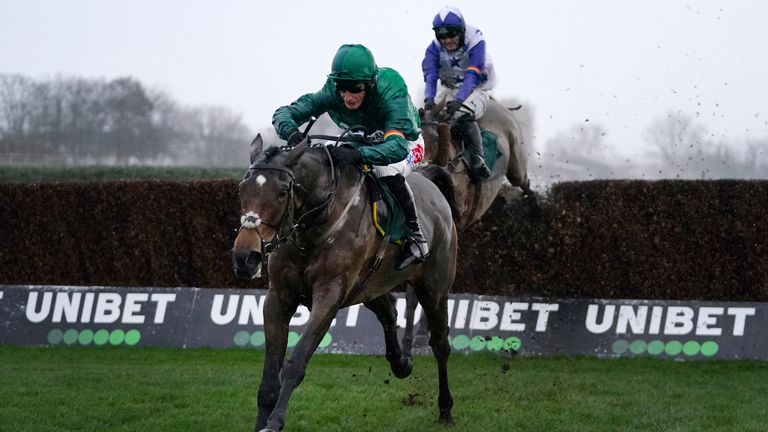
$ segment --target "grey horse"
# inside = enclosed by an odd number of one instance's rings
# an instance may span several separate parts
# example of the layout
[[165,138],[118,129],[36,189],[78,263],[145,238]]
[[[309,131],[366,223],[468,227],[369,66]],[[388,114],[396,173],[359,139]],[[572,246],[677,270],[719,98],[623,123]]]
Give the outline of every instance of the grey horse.
[[[262,137],[258,135],[251,146],[251,164],[239,186],[243,224],[233,245],[232,256],[234,271],[241,278],[257,277],[268,252],[269,287],[264,310],[264,328],[266,336],[266,351],[262,378],[258,393],[258,411],[256,430],[277,431],[284,427],[287,406],[292,393],[304,378],[307,364],[340,309],[360,302],[374,312],[383,327],[386,345],[386,357],[395,376],[403,378],[411,374],[412,364],[410,357],[403,355],[397,337],[393,288],[404,283],[411,285],[429,320],[431,337],[429,342],[437,362],[439,390],[438,403],[440,423],[451,424],[453,401],[448,383],[447,362],[449,356],[447,299],[455,277],[457,248],[457,232],[449,202],[434,182],[418,172],[406,177],[417,200],[419,217],[432,251],[424,263],[398,271],[393,268],[400,247],[383,239],[371,222],[371,206],[362,173],[354,167],[335,168],[325,147],[310,147],[306,140],[292,149],[270,148],[264,151]],[[311,310],[306,330],[286,361],[286,352],[289,321],[301,303]]]

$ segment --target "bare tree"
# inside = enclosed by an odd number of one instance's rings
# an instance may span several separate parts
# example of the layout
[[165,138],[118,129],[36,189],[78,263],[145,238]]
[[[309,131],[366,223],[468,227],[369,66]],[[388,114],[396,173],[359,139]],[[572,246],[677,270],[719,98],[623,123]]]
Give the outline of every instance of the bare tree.
[[680,112],[668,114],[666,118],[658,120],[648,128],[648,138],[655,151],[653,155],[655,160],[651,164],[655,178],[764,178],[768,168],[765,155],[768,151],[768,139],[746,143],[746,152],[739,154],[732,143],[722,141],[718,142],[707,139],[708,133],[704,127],[695,123],[691,117]]
[[58,77],[52,80],[35,81],[19,75],[0,75],[0,155],[6,160],[18,160],[17,155],[27,156],[23,160],[113,164],[181,162],[187,164],[230,165],[246,157],[250,132],[244,125],[239,116],[221,107],[182,108],[164,92],[147,90],[139,81],[129,77],[120,78],[109,81]]
[[27,129],[27,123],[31,116],[30,96],[33,88],[33,83],[30,79],[20,75],[14,74],[0,74],[0,136],[4,137],[13,136],[20,136],[24,134]]

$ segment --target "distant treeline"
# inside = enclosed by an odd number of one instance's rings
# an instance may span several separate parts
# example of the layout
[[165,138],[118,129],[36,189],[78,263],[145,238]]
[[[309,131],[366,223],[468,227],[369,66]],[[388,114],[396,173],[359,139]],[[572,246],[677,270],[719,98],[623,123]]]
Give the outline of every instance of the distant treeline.
[[610,137],[602,126],[592,123],[588,125],[577,125],[545,143],[541,151],[530,155],[529,165],[534,183],[552,184],[565,180],[629,179],[653,180],[658,179],[765,179],[768,171],[768,136],[743,142],[733,142],[722,137],[717,137],[707,131],[706,126],[693,117],[680,112],[671,112],[666,116],[653,121],[649,126],[644,137],[638,137],[638,142],[644,141],[650,145],[648,154],[628,158],[619,156],[609,144]]
[[240,166],[247,160],[247,143],[252,134],[237,115],[222,107],[182,107],[164,92],[148,89],[140,82],[130,76],[111,80],[63,77],[37,81],[17,74],[0,74],[0,162],[13,163],[82,163],[118,165],[136,164],[167,165]]

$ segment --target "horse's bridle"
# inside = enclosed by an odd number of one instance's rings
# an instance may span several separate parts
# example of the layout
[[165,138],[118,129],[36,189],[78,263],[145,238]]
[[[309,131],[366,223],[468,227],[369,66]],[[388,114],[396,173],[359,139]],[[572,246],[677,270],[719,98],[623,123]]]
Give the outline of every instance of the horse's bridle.
[[[286,201],[286,207],[278,224],[261,220],[258,216],[249,213],[241,217],[241,225],[240,230],[253,227],[258,230],[258,225],[263,224],[275,230],[275,238],[271,241],[265,242],[260,232],[259,234],[262,245],[262,254],[268,255],[289,237],[291,233],[281,238],[281,236],[290,213],[292,213],[292,207],[295,183],[295,176],[292,170],[278,164],[259,163],[255,163],[248,167],[248,171],[257,170],[269,170],[278,171],[287,174],[290,179],[288,190],[288,198]],[[295,230],[295,225],[292,231]]]
[[[294,188],[302,186],[295,183],[295,176],[292,170],[280,164],[262,163],[254,163],[249,167],[248,171],[259,169],[264,170],[274,170],[288,174],[290,178],[288,199],[286,203],[286,208],[278,225],[263,221],[255,214],[246,214],[241,217],[241,226],[239,230],[252,227],[258,230],[258,225],[263,224],[275,230],[275,239],[266,243],[259,232],[262,244],[262,254],[267,255],[273,251],[303,228],[302,221],[305,217],[328,208],[336,195],[339,185],[335,170],[333,158],[326,146],[320,145],[326,153],[329,163],[333,189],[322,203],[304,213],[294,222],[286,236],[279,235],[286,230],[285,226],[290,211],[292,220]],[[310,139],[334,139],[337,145],[343,140],[347,142],[362,142],[371,143],[383,140],[383,133],[366,138],[347,135],[361,126],[348,126],[340,136],[307,135],[305,130],[305,141],[295,146],[307,145]],[[344,217],[340,217],[336,222],[321,238],[320,243],[331,237],[340,226]],[[359,193],[365,176],[361,175],[353,197],[343,211],[342,215],[347,213]],[[307,127],[307,132],[315,120],[314,117]],[[305,252],[305,248],[299,247],[301,253]],[[291,148],[284,148],[284,150],[291,150]]]
[[263,224],[275,230],[275,238],[270,241],[264,241],[263,236],[260,234],[262,245],[262,253],[267,256],[299,231],[304,228],[302,221],[309,216],[319,212],[328,208],[335,195],[338,188],[338,182],[335,173],[332,159],[327,149],[323,146],[330,162],[330,167],[332,179],[333,191],[329,193],[324,201],[301,215],[289,228],[286,225],[289,219],[293,219],[293,203],[294,191],[296,187],[302,188],[295,180],[295,176],[292,170],[280,164],[260,163],[254,163],[247,170],[271,170],[286,173],[290,178],[288,190],[288,198],[286,201],[286,207],[278,224],[266,222],[259,219],[257,215],[251,214],[247,214],[241,217],[241,224],[240,231],[244,228],[256,227],[259,224]]

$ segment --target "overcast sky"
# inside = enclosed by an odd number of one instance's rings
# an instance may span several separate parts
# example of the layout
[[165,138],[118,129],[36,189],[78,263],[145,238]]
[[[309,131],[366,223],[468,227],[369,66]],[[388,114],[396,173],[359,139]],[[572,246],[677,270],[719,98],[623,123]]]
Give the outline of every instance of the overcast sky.
[[736,146],[768,136],[768,2],[760,0],[647,0],[642,2],[605,0],[495,1],[454,1],[390,0],[381,2],[345,1],[247,1],[147,0],[117,1],[95,0],[0,0],[0,73],[19,73],[41,80],[61,75],[111,79],[128,75],[169,93],[179,102],[190,105],[221,105],[243,115],[244,122],[256,131],[269,126],[274,109],[322,86],[336,48],[343,43],[363,43],[372,50],[379,65],[394,67],[405,77],[415,101],[421,105],[423,85],[420,64],[426,47],[432,38],[431,19],[446,3],[460,7],[467,21],[483,30],[498,73],[497,97],[514,97],[535,110],[536,146],[580,124],[598,124],[606,129],[605,142],[622,154],[633,155],[646,151],[644,135],[652,121],[678,111],[696,118],[714,137],[732,142]]

